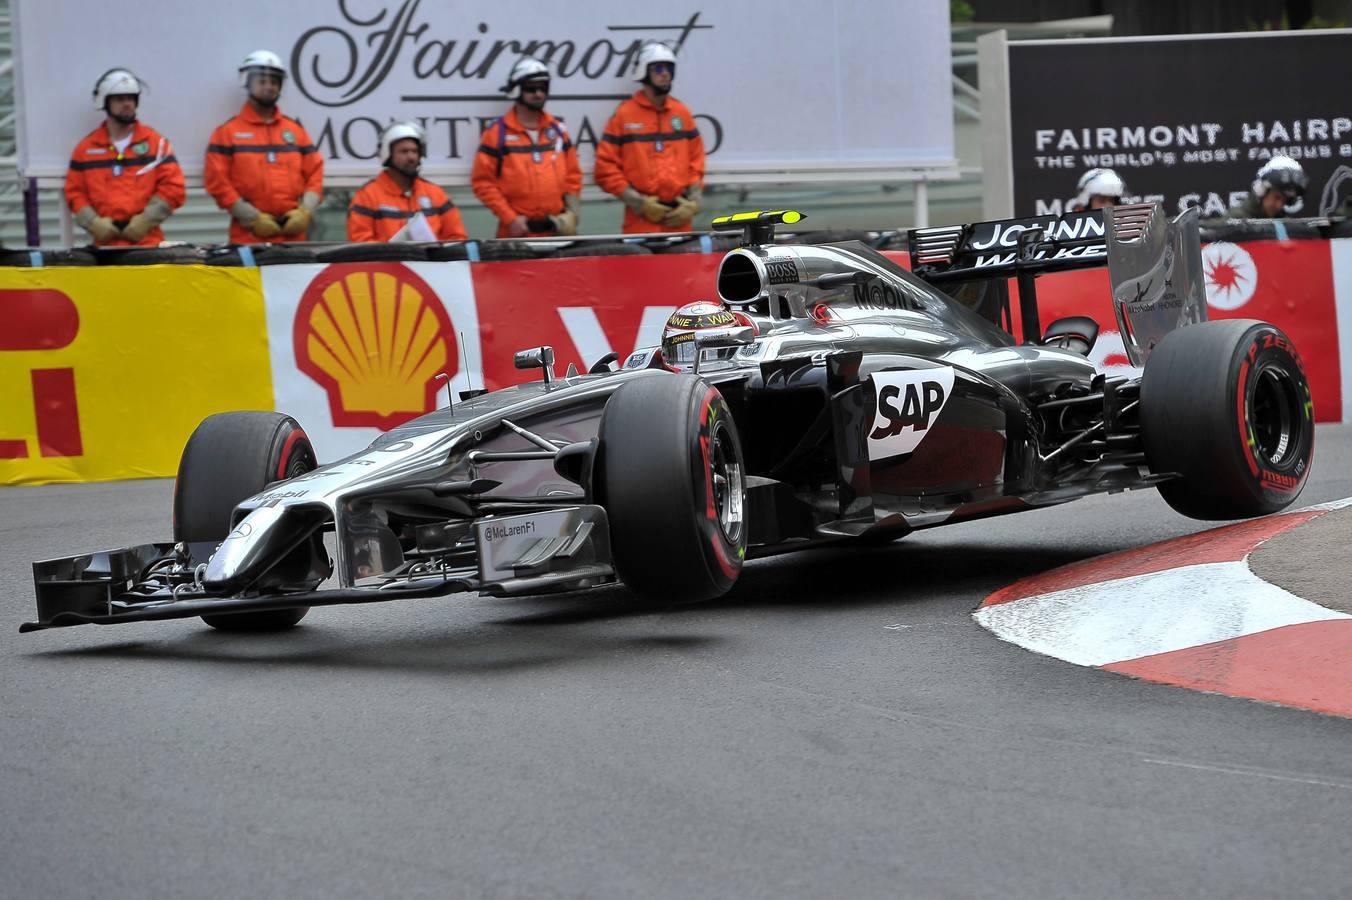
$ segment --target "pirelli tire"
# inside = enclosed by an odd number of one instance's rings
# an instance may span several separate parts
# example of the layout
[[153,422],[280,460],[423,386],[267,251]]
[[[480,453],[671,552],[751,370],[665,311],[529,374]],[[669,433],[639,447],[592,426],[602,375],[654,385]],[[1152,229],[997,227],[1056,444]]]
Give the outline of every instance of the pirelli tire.
[[614,564],[623,583],[648,603],[678,603],[710,599],[730,591],[741,571],[747,543],[744,460],[737,427],[719,390],[696,376],[662,373],[639,378],[617,389],[608,402],[600,423],[598,452],[592,484],[608,515]]
[[[174,490],[173,521],[174,540],[187,542],[222,541],[229,532],[232,512],[239,502],[261,491],[271,482],[298,476],[315,468],[318,462],[308,436],[295,420],[278,412],[244,411],[216,414],[204,419],[188,440],[182,455]],[[277,631],[294,626],[309,612],[308,607],[245,613],[203,615],[204,622],[222,631]]]
[[1253,320],[1226,320],[1183,327],[1167,335],[1148,357],[1141,388],[1140,417],[1143,443],[1149,468],[1155,473],[1176,473],[1182,477],[1159,483],[1158,490],[1171,507],[1189,517],[1211,520],[1238,519],[1275,513],[1293,502],[1304,487],[1314,453],[1314,421],[1311,395],[1302,360],[1292,342],[1276,326]]

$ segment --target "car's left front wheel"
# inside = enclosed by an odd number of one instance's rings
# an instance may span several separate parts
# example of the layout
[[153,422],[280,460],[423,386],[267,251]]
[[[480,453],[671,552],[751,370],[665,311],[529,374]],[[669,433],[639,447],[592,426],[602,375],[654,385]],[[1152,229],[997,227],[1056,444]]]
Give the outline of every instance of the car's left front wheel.
[[601,420],[596,486],[609,520],[612,552],[620,579],[647,602],[686,602],[715,598],[730,590],[740,574],[747,547],[746,476],[737,425],[721,393],[702,379],[689,375],[654,374],[621,386],[609,400]]
[[[297,477],[317,467],[316,456],[306,433],[293,418],[276,412],[246,411],[216,414],[205,419],[193,433],[183,451],[174,490],[174,540],[186,542],[221,542],[230,531],[232,511],[241,501],[260,492],[271,482]],[[309,612],[307,607],[255,612],[203,615],[204,622],[222,631],[277,631],[294,626]]]

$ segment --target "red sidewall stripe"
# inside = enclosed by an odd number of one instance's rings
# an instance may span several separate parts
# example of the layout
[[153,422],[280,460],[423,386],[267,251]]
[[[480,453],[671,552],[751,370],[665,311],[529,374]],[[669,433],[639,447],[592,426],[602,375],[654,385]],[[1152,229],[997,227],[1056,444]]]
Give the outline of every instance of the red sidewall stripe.
[[298,429],[293,431],[288,436],[279,454],[278,469],[276,473],[276,479],[285,479],[287,466],[289,457],[293,448],[298,441],[306,436],[303,430]]

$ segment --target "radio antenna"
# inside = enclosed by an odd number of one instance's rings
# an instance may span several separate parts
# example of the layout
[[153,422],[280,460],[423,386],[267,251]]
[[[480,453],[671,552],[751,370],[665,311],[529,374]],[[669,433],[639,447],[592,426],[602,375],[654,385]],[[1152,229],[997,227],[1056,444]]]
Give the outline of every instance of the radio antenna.
[[463,329],[458,332],[460,343],[460,350],[461,358],[464,362],[466,377],[467,391],[473,391],[472,378],[472,369],[470,365],[466,351],[466,347]]

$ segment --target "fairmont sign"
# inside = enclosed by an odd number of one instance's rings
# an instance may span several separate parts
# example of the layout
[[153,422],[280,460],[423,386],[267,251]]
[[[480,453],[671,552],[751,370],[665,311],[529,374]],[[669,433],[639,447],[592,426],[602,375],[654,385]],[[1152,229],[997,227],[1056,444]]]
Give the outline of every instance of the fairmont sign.
[[[808,172],[814,182],[947,175],[955,172],[951,115],[948,8],[941,0],[876,5],[867,17],[836,19],[829,8],[804,0],[745,0],[735,3],[684,0],[636,5],[629,0],[592,0],[585,4],[543,4],[529,0],[323,0],[286,5],[264,0],[231,0],[229,16],[199,4],[169,4],[138,23],[132,43],[107,41],[106,24],[94,16],[71,17],[62,4],[33,0],[10,0],[15,14],[19,161],[22,174],[55,180],[64,175],[72,146],[101,121],[89,101],[94,79],[111,66],[131,65],[150,87],[139,108],[141,118],[167,136],[189,177],[200,174],[207,138],[215,127],[238,111],[245,98],[235,74],[244,55],[263,46],[281,55],[290,70],[279,106],[304,124],[324,158],[327,184],[359,184],[373,175],[379,134],[391,121],[418,120],[429,133],[425,175],[449,187],[466,184],[481,132],[511,106],[501,89],[512,66],[524,54],[544,59],[554,70],[548,109],[564,119],[589,177],[597,138],[620,101],[637,91],[636,57],[645,41],[666,41],[678,58],[673,94],[691,108],[708,154],[707,181],[787,180]],[[874,92],[857,89],[876,80],[875,61],[881,58],[906,58],[908,76],[890,87],[887,109],[880,114]],[[787,140],[782,113],[787,102],[802,126]],[[87,76],[69,69],[70,58],[88,66]],[[24,50],[62,46],[60,55]]]
[[1320,216],[1337,208],[1352,188],[1352,97],[1347,90],[1348,61],[1352,59],[1352,29],[1253,34],[1012,42],[1007,45],[1012,216],[1057,215],[1072,207],[1080,174],[1095,167],[1113,168],[1126,181],[1128,202],[1162,202],[1171,214],[1196,205],[1204,218],[1221,215],[1248,196],[1256,171],[1275,154],[1295,157],[1305,169],[1310,183],[1304,200],[1287,207],[1292,216]]
[[[431,19],[422,9],[424,0],[412,0],[358,12],[351,0],[337,0],[338,23],[314,26],[298,36],[290,55],[295,87],[311,102],[324,107],[343,107],[363,100],[392,78],[406,91],[444,85],[496,94],[514,62],[525,54],[549,62],[557,80],[572,85],[580,81],[601,82],[612,88],[614,80],[634,77],[638,49],[648,40],[661,40],[671,45],[679,57],[693,33],[714,30],[714,24],[700,22],[702,12],[696,9],[684,21],[671,24],[638,24],[655,18],[651,14],[630,12],[629,19],[596,24],[597,32],[579,39],[540,32],[548,20],[527,16],[511,21],[515,33],[497,34],[486,20],[470,25],[459,15],[450,23]],[[475,99],[453,95],[425,98],[436,100]]]

